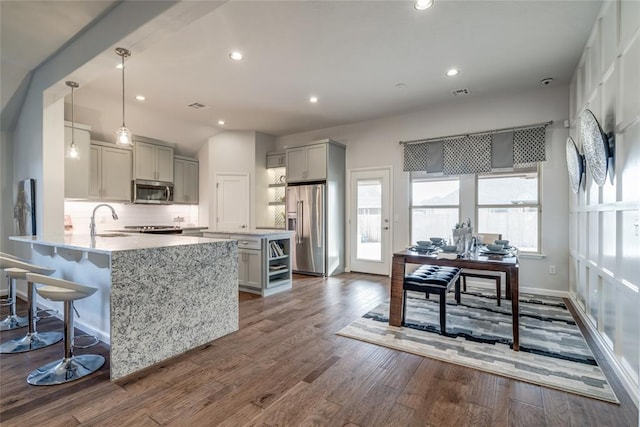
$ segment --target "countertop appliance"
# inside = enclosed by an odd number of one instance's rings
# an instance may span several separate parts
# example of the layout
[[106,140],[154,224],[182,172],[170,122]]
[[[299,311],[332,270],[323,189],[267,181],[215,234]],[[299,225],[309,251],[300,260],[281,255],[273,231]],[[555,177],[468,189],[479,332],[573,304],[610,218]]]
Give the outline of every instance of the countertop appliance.
[[144,226],[125,226],[125,231],[130,232],[158,234],[182,234],[183,230],[180,228],[174,226],[154,225],[148,225]]
[[138,204],[173,204],[174,184],[171,182],[153,181],[145,180],[132,180],[132,202]]
[[288,186],[286,195],[287,225],[288,230],[294,231],[293,242],[293,271],[301,273],[320,275],[327,275],[326,260],[327,254],[325,201],[326,197],[326,184],[322,183]]

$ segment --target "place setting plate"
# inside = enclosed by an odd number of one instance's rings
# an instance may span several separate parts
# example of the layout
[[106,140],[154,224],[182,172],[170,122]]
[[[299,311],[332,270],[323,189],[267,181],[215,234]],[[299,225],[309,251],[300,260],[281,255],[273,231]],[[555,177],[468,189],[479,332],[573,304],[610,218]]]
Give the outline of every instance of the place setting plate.
[[418,241],[417,244],[410,247],[408,249],[412,251],[416,252],[420,254],[429,254],[434,252],[440,249],[436,246],[430,241]]

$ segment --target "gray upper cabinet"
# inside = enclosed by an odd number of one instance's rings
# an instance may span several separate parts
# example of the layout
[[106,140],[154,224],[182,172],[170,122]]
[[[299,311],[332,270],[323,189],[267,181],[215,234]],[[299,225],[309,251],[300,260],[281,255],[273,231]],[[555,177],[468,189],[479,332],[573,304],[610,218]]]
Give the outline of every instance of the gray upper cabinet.
[[287,183],[303,182],[310,181],[319,181],[327,179],[327,143],[324,142],[320,143],[316,143],[304,146],[289,148],[286,151],[286,165]]
[[197,161],[189,159],[176,157],[174,160],[174,203],[193,204],[197,204],[199,199],[198,197],[199,187],[199,166]]
[[134,179],[140,179],[157,181],[174,182],[174,149],[167,146],[134,140]]
[[113,144],[91,144],[90,146],[90,174],[89,187],[90,199],[97,200],[123,201],[127,202],[131,200],[132,160],[132,150],[108,146]]
[[285,161],[285,153],[283,152],[270,152],[272,153],[267,153],[267,168],[274,168],[285,167],[286,162]]

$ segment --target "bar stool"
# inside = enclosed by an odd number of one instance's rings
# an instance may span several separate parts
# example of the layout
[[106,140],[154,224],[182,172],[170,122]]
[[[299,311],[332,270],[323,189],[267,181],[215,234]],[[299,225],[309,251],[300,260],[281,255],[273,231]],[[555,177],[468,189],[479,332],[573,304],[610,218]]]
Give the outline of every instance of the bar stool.
[[98,370],[105,362],[104,356],[96,355],[73,355],[74,340],[73,301],[87,297],[96,292],[97,288],[85,286],[74,282],[36,274],[29,273],[25,276],[30,284],[36,283],[46,285],[36,289],[38,294],[52,301],[64,301],[64,358],[49,363],[35,370],[28,375],[27,382],[32,385],[50,385],[66,383],[86,376]]
[[[16,313],[16,292],[15,281],[7,273],[7,283],[8,293],[4,301],[0,302],[0,306],[9,306],[9,315],[0,322],[0,330],[2,331],[20,328],[28,325],[28,320],[26,316],[18,316]],[[27,262],[27,260],[19,258],[7,253],[0,252],[0,258],[18,261]],[[0,268],[4,269],[5,268],[4,264],[0,264]]]
[[[36,329],[37,313],[36,315],[37,306],[33,283],[28,282],[27,290],[28,302],[28,316],[26,317],[28,326],[28,332],[24,337],[10,340],[0,344],[0,353],[4,354],[25,352],[45,347],[61,341],[63,337],[62,333],[56,332],[38,332]],[[48,268],[9,258],[5,256],[0,256],[0,267],[5,269],[14,287],[14,296],[15,294],[15,281],[18,279],[26,279],[27,273],[35,273],[43,275],[49,275],[55,273],[54,269]]]

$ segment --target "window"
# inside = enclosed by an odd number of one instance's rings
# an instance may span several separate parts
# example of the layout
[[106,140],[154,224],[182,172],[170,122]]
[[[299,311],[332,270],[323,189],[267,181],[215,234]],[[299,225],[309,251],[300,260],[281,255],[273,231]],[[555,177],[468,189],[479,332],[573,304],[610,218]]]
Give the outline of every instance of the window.
[[485,175],[478,175],[477,180],[477,232],[499,233],[512,244],[524,252],[539,252],[540,244],[540,237],[539,228],[541,210],[539,192],[539,176],[537,168],[531,168],[522,172],[496,173]]
[[450,238],[452,226],[459,221],[460,185],[458,177],[442,179],[427,178],[425,173],[414,171],[411,175],[411,242],[415,244],[418,240],[426,240],[430,237],[437,237]]

